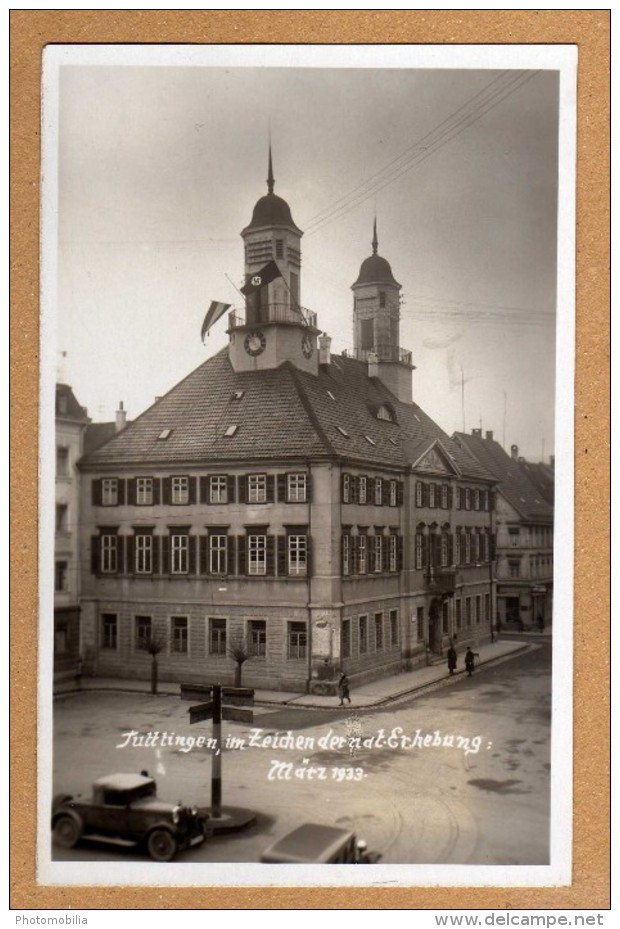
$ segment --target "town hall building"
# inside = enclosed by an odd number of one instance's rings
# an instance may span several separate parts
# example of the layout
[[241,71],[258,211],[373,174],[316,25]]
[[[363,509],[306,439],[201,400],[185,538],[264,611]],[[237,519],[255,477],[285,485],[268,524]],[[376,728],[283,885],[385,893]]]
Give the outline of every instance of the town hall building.
[[[416,666],[443,652],[453,637],[458,648],[490,638],[496,608],[493,575],[495,478],[475,457],[441,430],[412,399],[412,355],[400,345],[400,288],[388,261],[379,254],[375,223],[371,255],[363,261],[353,287],[353,352],[334,354],[316,313],[302,306],[301,232],[286,201],[276,194],[270,153],[267,193],[256,202],[249,224],[243,230],[246,304],[228,313],[228,347],[215,354],[106,443],[80,459],[82,524],[81,632],[84,673],[147,679],[152,643],[159,642],[160,677],[170,680],[233,683],[236,665],[231,652],[247,650],[242,683],[260,688],[331,693],[342,669],[354,684]],[[260,273],[275,261],[275,277],[263,283]]]

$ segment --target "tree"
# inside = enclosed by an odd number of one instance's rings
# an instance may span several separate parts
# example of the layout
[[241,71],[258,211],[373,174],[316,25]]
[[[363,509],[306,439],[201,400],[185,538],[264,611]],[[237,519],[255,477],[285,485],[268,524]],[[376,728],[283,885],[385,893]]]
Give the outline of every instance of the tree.
[[151,635],[147,649],[152,658],[151,669],[151,694],[156,695],[158,690],[158,655],[166,647],[167,641],[166,635],[162,633],[157,633],[159,634]]
[[234,685],[236,687],[240,687],[242,680],[242,667],[245,662],[251,658],[254,654],[250,640],[244,635],[240,633],[231,637],[228,647],[228,656],[236,663]]

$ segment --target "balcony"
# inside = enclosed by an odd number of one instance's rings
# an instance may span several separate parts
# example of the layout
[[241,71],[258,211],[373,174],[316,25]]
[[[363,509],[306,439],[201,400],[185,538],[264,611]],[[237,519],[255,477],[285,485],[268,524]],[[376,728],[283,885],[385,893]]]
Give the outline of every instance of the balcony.
[[228,314],[230,331],[248,325],[256,326],[276,323],[301,324],[317,329],[317,313],[300,306],[294,306],[284,303],[269,303],[248,311],[234,310]]
[[412,353],[401,347],[385,344],[381,344],[372,349],[348,349],[342,353],[347,357],[351,357],[361,361],[368,362],[370,354],[375,354],[379,362],[388,362],[412,365]]
[[440,595],[453,595],[456,588],[456,572],[453,568],[441,567],[433,567],[428,569],[425,575],[425,586],[428,591]]

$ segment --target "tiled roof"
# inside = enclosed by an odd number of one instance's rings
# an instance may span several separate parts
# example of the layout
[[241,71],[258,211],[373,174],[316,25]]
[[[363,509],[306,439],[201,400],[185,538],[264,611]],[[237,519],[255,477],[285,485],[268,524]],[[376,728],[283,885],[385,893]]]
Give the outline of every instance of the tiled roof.
[[524,518],[545,521],[553,520],[553,509],[531,482],[518,461],[507,454],[498,442],[478,436],[457,432],[454,437],[456,441],[468,449],[486,469],[497,476],[499,483],[498,490]]
[[[316,376],[300,371],[287,362],[275,370],[234,373],[226,347],[199,367],[106,444],[82,458],[82,466],[193,463],[262,459],[337,458],[405,469],[438,440],[463,476],[487,481],[492,479],[478,461],[445,434],[416,404],[399,402],[379,380],[368,377],[366,363],[340,356],[332,356],[332,363]],[[394,410],[396,423],[377,419],[376,410],[384,403]]]
[[101,423],[90,423],[85,429],[83,441],[83,454],[87,455],[107,442],[116,434],[116,422],[103,422]]
[[554,503],[554,469],[545,463],[536,463],[530,462],[520,459],[519,464],[526,474],[531,483],[536,487],[543,498],[550,504]]

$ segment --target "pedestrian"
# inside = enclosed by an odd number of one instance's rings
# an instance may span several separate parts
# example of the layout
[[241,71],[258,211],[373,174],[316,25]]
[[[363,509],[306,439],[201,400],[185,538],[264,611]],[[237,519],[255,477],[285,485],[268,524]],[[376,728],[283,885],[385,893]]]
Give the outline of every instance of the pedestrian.
[[539,631],[542,634],[544,630],[544,621],[541,613],[538,616],[537,623]]
[[447,652],[447,658],[449,674],[452,676],[457,666],[457,654],[453,644],[451,644]]
[[471,676],[473,672],[475,663],[475,657],[479,657],[479,654],[472,651],[471,647],[468,646],[466,651],[465,658],[465,665],[468,675]]
[[347,700],[349,704],[351,704],[350,691],[350,686],[348,678],[344,672],[342,672],[338,684],[338,692],[340,699],[340,706],[344,706],[344,700]]

